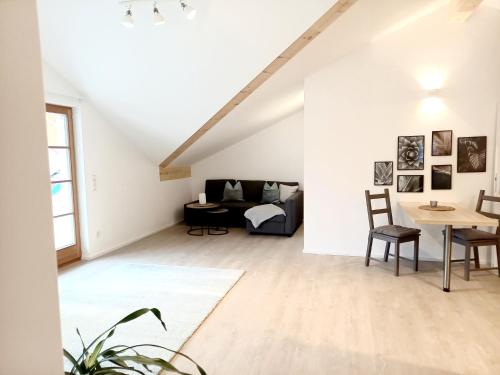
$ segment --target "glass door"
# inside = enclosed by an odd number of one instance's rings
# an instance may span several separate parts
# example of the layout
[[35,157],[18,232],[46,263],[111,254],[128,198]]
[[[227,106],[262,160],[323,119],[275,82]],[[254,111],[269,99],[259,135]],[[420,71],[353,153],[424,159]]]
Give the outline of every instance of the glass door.
[[76,182],[75,156],[74,152],[73,131],[72,112],[71,108],[47,104],[46,111],[47,134],[50,172],[55,249],[57,252],[58,266],[80,259],[81,255],[79,233]]

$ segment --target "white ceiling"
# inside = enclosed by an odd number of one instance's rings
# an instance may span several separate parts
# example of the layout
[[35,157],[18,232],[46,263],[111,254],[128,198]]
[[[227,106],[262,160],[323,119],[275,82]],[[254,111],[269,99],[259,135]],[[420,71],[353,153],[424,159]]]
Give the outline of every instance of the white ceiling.
[[[121,7],[113,0],[39,0],[42,49],[44,59],[90,100],[111,123],[122,130],[145,153],[159,163],[200,127],[336,1],[332,0],[252,0],[193,0],[192,4],[199,10],[197,19],[190,22],[183,18],[176,2],[160,2],[160,9],[168,18],[167,24],[161,27],[151,26],[149,3],[135,9],[136,27],[128,30],[120,25]],[[303,81],[304,77],[374,39],[395,31],[409,23],[448,4],[449,0],[359,0],[354,6],[260,88],[176,160],[174,164],[190,165],[290,115],[303,108]],[[486,4],[495,6],[500,0],[485,0]]]
[[193,133],[333,4],[335,0],[292,0],[280,1],[258,0],[191,0],[192,5],[199,9],[196,20],[188,21],[183,17],[177,1],[158,1],[160,10],[167,18],[168,23],[157,28],[151,24],[151,3],[143,2],[134,7],[135,29],[126,29],[119,23],[124,10],[116,0],[39,0],[39,17],[43,59],[88,99],[106,119],[125,133],[155,162],[160,162]]

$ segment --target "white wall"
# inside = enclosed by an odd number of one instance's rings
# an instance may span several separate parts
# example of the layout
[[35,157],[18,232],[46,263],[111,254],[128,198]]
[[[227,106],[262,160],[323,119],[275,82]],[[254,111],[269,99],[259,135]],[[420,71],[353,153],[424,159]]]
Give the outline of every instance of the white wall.
[[47,145],[45,126],[40,51],[35,0],[1,0],[0,5],[0,141],[0,346],[0,374],[33,375],[55,375],[63,373],[57,290],[56,260],[52,230]]
[[[397,174],[425,174],[425,192],[420,194],[396,193],[396,184],[390,189],[397,222],[407,225],[413,225],[397,207],[397,200],[426,201],[431,199],[454,201],[473,207],[480,188],[491,192],[495,144],[495,121],[500,65],[498,37],[500,33],[500,17],[498,11],[482,6],[467,23],[448,23],[446,8],[407,25],[403,28],[374,41],[370,45],[305,79],[305,223],[305,252],[364,256],[368,229],[364,190],[382,191],[382,187],[373,187],[373,161],[381,160],[397,160],[397,135],[426,135],[425,171],[394,171],[395,179]],[[456,174],[457,136],[481,136],[488,136],[487,173]],[[421,82],[434,74],[433,70],[443,76],[444,82],[440,95],[444,107],[434,112],[423,108],[427,93],[421,88]],[[453,157],[430,157],[431,131],[453,129]],[[453,164],[453,191],[431,191],[431,164]],[[440,228],[425,226],[421,246],[423,258],[442,257]]]
[[182,220],[182,207],[191,197],[190,179],[160,182],[157,164],[150,160],[125,138],[123,134],[105,120],[88,100],[84,98],[50,67],[44,64],[44,81],[47,102],[74,107],[78,165],[80,211],[83,252],[84,258],[93,258],[120,247],[172,225]]
[[304,128],[303,111],[300,111],[267,128],[251,136],[196,163],[192,167],[192,188],[193,198],[197,198],[199,192],[204,192],[205,179],[222,178],[247,179],[289,181],[297,181],[303,186],[304,149],[303,144],[303,134]]

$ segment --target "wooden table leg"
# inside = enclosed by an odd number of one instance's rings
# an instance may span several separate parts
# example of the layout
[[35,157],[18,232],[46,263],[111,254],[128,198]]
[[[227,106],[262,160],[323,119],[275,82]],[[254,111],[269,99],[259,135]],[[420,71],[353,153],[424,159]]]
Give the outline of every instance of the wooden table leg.
[[452,225],[445,225],[445,237],[444,256],[443,263],[444,261],[443,284],[443,292],[450,292],[450,280],[451,264],[452,242]]

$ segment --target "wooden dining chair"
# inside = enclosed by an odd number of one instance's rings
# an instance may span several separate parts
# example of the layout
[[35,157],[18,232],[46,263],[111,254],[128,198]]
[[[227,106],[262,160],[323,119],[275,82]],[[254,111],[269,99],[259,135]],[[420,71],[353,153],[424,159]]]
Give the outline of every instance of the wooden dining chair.
[[[474,225],[472,228],[452,229],[452,242],[465,246],[464,273],[464,279],[469,282],[470,278],[470,271],[476,271],[498,270],[498,275],[500,278],[500,266],[495,267],[480,268],[479,251],[479,247],[486,246],[496,246],[497,264],[500,258],[500,226],[497,228],[496,233],[492,233],[478,229]],[[499,220],[499,226],[500,224],[500,214],[497,214],[484,211],[482,206],[484,201],[493,202],[500,202],[500,197],[490,196],[485,195],[485,190],[481,190],[478,199],[475,211],[485,216]],[[474,261],[475,268],[471,270],[470,267],[471,260],[475,260]],[[471,259],[471,247],[473,250],[475,258]],[[459,262],[463,260],[455,260]]]
[[[390,244],[395,243],[395,255],[394,253],[395,263],[394,272],[395,276],[399,276],[400,248],[400,244],[408,242],[414,242],[414,256],[413,263],[415,271],[418,271],[419,240],[420,234],[420,229],[409,228],[393,224],[392,212],[388,188],[384,190],[384,194],[370,194],[369,190],[365,190],[365,194],[367,207],[370,231],[368,237],[368,242],[365,261],[365,265],[368,267],[370,263],[370,259],[376,259],[371,257],[373,239],[378,239],[386,242],[384,257],[386,263],[390,254]],[[387,214],[388,220],[388,225],[375,227],[373,217],[379,214]],[[372,209],[372,200],[385,199],[385,208],[377,209]]]

